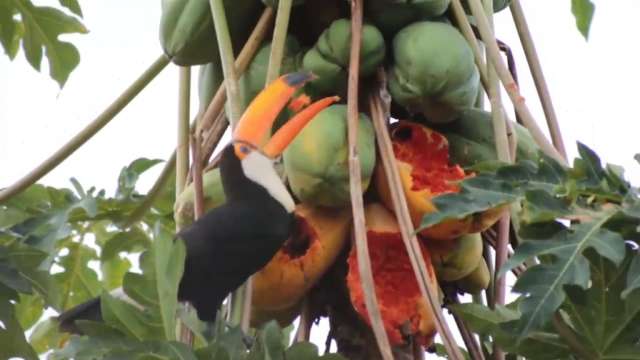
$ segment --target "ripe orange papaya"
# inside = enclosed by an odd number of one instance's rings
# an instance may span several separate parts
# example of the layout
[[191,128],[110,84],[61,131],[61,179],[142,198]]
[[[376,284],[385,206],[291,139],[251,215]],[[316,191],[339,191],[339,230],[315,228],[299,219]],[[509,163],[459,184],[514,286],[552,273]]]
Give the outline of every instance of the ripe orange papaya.
[[269,310],[280,310],[290,308],[299,302],[307,292],[322,276],[334,262],[347,241],[351,217],[349,209],[335,210],[308,206],[300,203],[296,208],[295,213],[297,219],[296,227],[292,236],[264,268],[255,274],[253,278],[253,291],[252,302],[254,309]]
[[[421,295],[417,279],[416,280],[395,216],[383,206],[375,203],[367,206],[365,210],[368,246],[375,286],[375,291],[384,324],[385,329],[392,345],[402,345],[405,341],[401,329],[408,329],[420,344],[427,346],[431,344],[436,333],[433,313],[428,305],[427,300]],[[370,321],[365,305],[365,296],[361,283],[355,246],[351,251],[348,261],[349,270],[347,277],[347,284],[351,301],[355,309],[369,325]],[[428,250],[421,245],[422,254],[427,265],[430,276],[435,280],[435,275]]]
[[[460,166],[449,164],[448,140],[441,134],[423,125],[408,121],[400,121],[392,126],[391,135],[394,152],[404,191],[414,227],[419,227],[424,215],[437,211],[432,201],[435,196],[459,191],[459,185],[456,183],[473,174],[466,174]],[[447,220],[422,230],[420,234],[428,239],[439,240],[451,240],[465,234],[480,232],[485,230],[496,222],[502,214],[504,208],[500,207],[477,214],[473,214],[463,219]],[[393,204],[387,180],[383,168],[379,165],[376,170],[376,185],[380,198],[387,208],[393,209]]]

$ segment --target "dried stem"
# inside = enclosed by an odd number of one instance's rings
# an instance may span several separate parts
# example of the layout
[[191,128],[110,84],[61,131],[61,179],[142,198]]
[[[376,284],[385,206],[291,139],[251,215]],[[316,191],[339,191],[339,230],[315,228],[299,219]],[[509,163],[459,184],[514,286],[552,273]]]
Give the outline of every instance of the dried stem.
[[48,158],[43,162],[23,177],[8,187],[0,191],[0,204],[5,202],[35,183],[65,160],[106,125],[158,75],[169,63],[169,59],[163,54],[129,86],[122,94],[85,128],[78,133]]
[[227,98],[229,102],[228,111],[228,118],[233,128],[235,125],[240,118],[242,113],[242,101],[235,66],[233,49],[223,2],[223,0],[209,0],[213,18],[215,30],[221,61]]
[[[470,330],[465,322],[454,312],[451,312],[457,325],[468,352],[472,360],[483,360],[485,359],[480,347],[473,334]],[[457,294],[453,293],[449,295],[451,300],[454,304],[460,304]]]
[[362,193],[361,170],[358,149],[358,125],[359,121],[358,100],[358,84],[362,27],[362,0],[351,0],[351,42],[348,84],[348,98],[347,102],[349,158],[350,193],[353,216],[353,227],[358,264],[358,268],[362,281],[363,290],[365,294],[365,305],[371,321],[373,330],[382,358],[386,360],[393,360],[391,347],[385,330],[376,295],[369,254],[368,243],[366,232],[363,200]]
[[176,162],[176,194],[181,194],[185,186],[189,167],[189,154],[190,102],[190,87],[191,67],[181,67],[179,74],[179,93],[178,116],[178,135],[176,151],[177,155]]
[[544,76],[539,58],[521,5],[519,0],[512,0],[510,7],[511,13],[522,44],[525,55],[539,96],[546,119],[553,144],[562,156],[566,159],[567,157],[566,150],[555,111],[547,84]]
[[303,301],[301,315],[300,313],[299,324],[296,333],[294,341],[299,342],[309,341],[310,337],[310,333],[312,325],[312,316],[311,316],[309,303],[307,297]]
[[[244,73],[264,39],[273,19],[273,9],[266,7],[252,32],[242,49],[235,62],[236,73],[239,77]],[[223,82],[218,89],[198,124],[197,133],[207,131],[220,116],[223,111],[227,96],[225,89],[225,83]],[[205,145],[209,143],[208,137],[203,142]],[[226,118],[223,117],[223,121],[226,122]],[[207,159],[207,156],[203,156],[203,159]],[[204,151],[203,155],[208,152]]]
[[464,359],[455,341],[441,310],[441,304],[437,296],[438,292],[438,285],[435,279],[430,276],[428,271],[417,240],[402,187],[399,173],[397,168],[390,138],[387,132],[386,121],[387,116],[383,115],[387,113],[382,107],[380,95],[373,95],[370,100],[370,107],[383,167],[388,181],[396,215],[399,223],[402,237],[404,242],[423,297],[427,300],[434,315],[436,328],[451,359]]
[[[486,47],[488,56],[507,92],[517,112],[537,143],[546,154],[552,157],[565,166],[567,165],[567,161],[553,146],[546,138],[544,134],[537,124],[519,91],[518,87],[515,83],[505,64],[500,56],[496,40],[492,33],[486,17],[483,10],[480,0],[469,0],[468,3],[476,20],[482,39]],[[454,14],[461,8],[460,0],[452,0]],[[469,23],[466,17],[455,15],[463,23]]]
[[285,41],[286,39],[292,5],[292,0],[279,0],[278,5],[274,30],[266,78],[266,84],[268,84],[275,80],[279,75],[284,52]]

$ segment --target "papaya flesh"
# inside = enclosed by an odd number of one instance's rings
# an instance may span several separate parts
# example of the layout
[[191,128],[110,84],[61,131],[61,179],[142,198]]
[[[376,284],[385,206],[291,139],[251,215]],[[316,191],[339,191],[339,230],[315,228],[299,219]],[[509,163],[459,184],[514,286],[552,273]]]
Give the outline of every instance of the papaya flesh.
[[349,209],[338,210],[324,209],[300,204],[295,208],[296,226],[292,236],[264,268],[253,275],[253,288],[252,305],[254,309],[274,311],[290,308],[300,301],[307,292],[317,282],[333,263],[345,245],[348,235],[351,218]]
[[474,105],[479,89],[480,79],[471,48],[455,27],[445,23],[430,21],[420,21],[412,24],[399,31],[393,39],[393,47],[394,63],[390,70],[389,79],[389,90],[394,102],[402,106],[411,114],[422,114],[429,123],[444,123],[453,121],[459,112]]
[[[283,155],[283,162],[291,190],[300,201],[310,205],[332,207],[344,207],[349,205],[350,200],[347,127],[347,110],[346,105],[332,105],[321,112],[302,130],[285,151]],[[363,192],[369,186],[376,160],[374,131],[371,122],[366,115],[361,114],[359,119],[358,138],[358,150],[360,158]]]
[[[394,152],[409,210],[414,226],[419,227],[424,215],[437,211],[431,199],[439,195],[459,191],[458,181],[462,180],[468,176],[460,166],[449,164],[448,144],[447,139],[441,134],[427,127],[417,123],[406,121],[400,121],[392,126],[391,135]],[[503,208],[499,207],[477,214],[473,214],[462,219],[447,220],[420,231],[421,235],[431,240],[438,240],[449,241],[466,234],[484,231],[496,222],[503,213]],[[381,165],[376,170],[376,185],[380,198],[387,208],[393,209],[393,204],[387,178]]]
[[[365,210],[368,246],[375,286],[375,292],[386,332],[392,345],[401,345],[405,343],[404,335],[401,329],[409,330],[419,344],[429,346],[432,342],[436,332],[433,314],[426,300],[422,296],[403,242],[397,222],[393,214],[379,204],[369,204]],[[347,284],[351,301],[355,309],[367,324],[371,324],[365,304],[365,296],[361,284],[356,250],[354,246],[351,251],[348,260],[349,271],[347,277]],[[431,265],[429,253],[425,247],[421,245],[421,250],[430,275],[435,281],[435,274]]]

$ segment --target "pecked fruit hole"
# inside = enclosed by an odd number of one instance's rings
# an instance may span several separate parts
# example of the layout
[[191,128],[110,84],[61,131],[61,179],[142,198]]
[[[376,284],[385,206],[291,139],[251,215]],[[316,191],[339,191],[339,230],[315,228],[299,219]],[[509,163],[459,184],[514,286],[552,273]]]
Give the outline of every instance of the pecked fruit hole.
[[406,126],[398,126],[397,128],[393,130],[392,134],[392,138],[397,141],[402,142],[408,141],[411,139],[412,135],[413,132],[411,128]]
[[312,242],[317,236],[316,232],[306,219],[296,214],[291,236],[285,243],[282,249],[283,253],[290,257],[292,259],[302,257],[306,254],[310,247]]

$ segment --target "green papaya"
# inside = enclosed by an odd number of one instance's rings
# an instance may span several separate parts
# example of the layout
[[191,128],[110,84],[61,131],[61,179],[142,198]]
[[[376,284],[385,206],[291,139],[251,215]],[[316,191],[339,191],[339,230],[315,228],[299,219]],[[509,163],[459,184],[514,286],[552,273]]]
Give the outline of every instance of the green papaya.
[[[451,161],[463,167],[471,167],[483,162],[497,160],[497,155],[495,147],[492,119],[491,113],[477,109],[469,109],[462,112],[455,121],[435,128],[440,132],[449,140],[449,152]],[[528,130],[522,126],[516,123],[512,123],[514,129],[518,140],[516,156],[516,160],[529,160],[537,162],[540,156],[540,149],[533,139]]]
[[392,36],[405,26],[417,21],[432,19],[442,16],[449,7],[450,0],[402,0],[398,1],[378,0],[371,0],[364,3],[366,16],[375,25],[387,36]]
[[465,292],[471,294],[477,294],[484,290],[488,288],[490,281],[490,273],[487,265],[484,259],[481,259],[477,267],[468,275],[457,282],[458,287]]
[[430,247],[432,263],[436,272],[437,278],[446,281],[455,281],[465,277],[475,270],[482,258],[483,242],[480,233],[473,233],[464,235],[455,240],[452,248],[444,249],[438,249],[434,244]]
[[[248,106],[249,102],[257,96],[259,92],[264,90],[271,49],[271,42],[268,42],[259,49],[243,75],[241,76],[240,81],[241,87],[244,93],[245,107]],[[281,67],[280,73],[285,74],[285,73],[294,72],[300,69],[302,61],[302,50],[298,41],[292,36],[288,36],[285,40],[284,52]]]
[[[314,95],[344,95],[346,90],[351,44],[351,24],[349,19],[337,19],[320,36],[314,47],[305,54],[303,61],[303,68],[312,72],[319,77],[316,81],[308,84],[309,92]],[[382,62],[385,55],[385,44],[381,32],[374,26],[365,23],[362,29],[362,38],[360,70],[360,76],[370,76]]]
[[[332,105],[321,112],[306,126],[284,152],[283,158],[284,168],[292,191],[300,201],[311,205],[331,207],[344,207],[350,204],[347,127],[347,105]],[[366,115],[361,113],[359,118],[358,139],[358,150],[361,166],[363,192],[369,186],[376,160],[374,130],[370,120]]]
[[[209,1],[205,0],[163,0],[160,24],[160,43],[167,56],[175,63],[182,66],[203,64],[211,62],[220,63],[218,49]],[[225,7],[227,19],[235,53],[240,50],[256,23],[261,11],[264,7],[258,0],[225,0]]]
[[206,109],[213,98],[224,79],[224,76],[220,64],[217,62],[213,62],[200,66],[199,70],[198,83],[199,111],[203,113]]
[[[225,196],[222,185],[219,168],[215,168],[203,174],[204,211],[220,206],[225,202]],[[180,228],[184,227],[190,224],[194,221],[194,195],[195,191],[194,184],[192,183],[184,189],[182,193],[177,196],[174,206],[174,218],[176,225]]]
[[389,87],[393,100],[411,113],[422,113],[430,123],[443,123],[452,121],[460,111],[473,106],[479,89],[479,73],[470,47],[458,30],[449,24],[429,21],[422,21],[411,24],[399,31],[393,41],[394,64],[390,70]]

